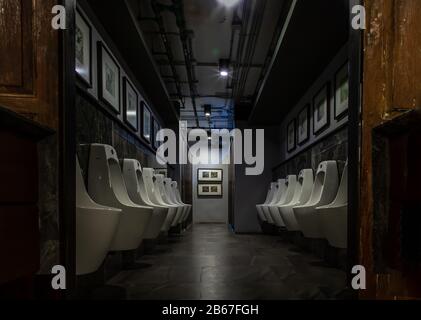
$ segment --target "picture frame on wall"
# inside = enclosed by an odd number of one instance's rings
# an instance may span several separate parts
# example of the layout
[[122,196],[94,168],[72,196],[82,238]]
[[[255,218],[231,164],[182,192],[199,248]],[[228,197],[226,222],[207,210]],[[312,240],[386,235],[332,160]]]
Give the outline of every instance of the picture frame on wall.
[[328,85],[325,85],[313,99],[313,130],[315,135],[318,135],[324,131],[329,127],[330,123],[330,113],[329,94]]
[[139,128],[139,111],[138,113],[139,105],[139,97],[134,87],[131,83],[127,77],[124,77],[123,84],[123,88],[124,96],[123,94],[124,115],[124,119],[127,124],[133,129],[137,132]]
[[335,120],[340,120],[346,116],[348,112],[349,104],[349,74],[348,69],[349,65],[348,62],[335,74],[335,106],[334,110],[335,114]]
[[302,146],[303,145],[309,140],[310,136],[310,106],[308,103],[301,111],[298,116],[297,121],[297,141],[298,145]]
[[294,151],[296,148],[296,123],[295,119],[288,124],[287,129],[287,151],[290,152]]
[[92,28],[90,24],[81,11],[80,12],[77,8],[76,13],[75,38],[75,65],[76,73],[80,79],[88,88],[92,88]]
[[152,122],[151,112],[148,107],[144,101],[142,101],[142,135],[144,139],[150,143],[152,142],[151,138],[152,132],[151,128]]
[[218,182],[222,183],[223,179],[223,170],[221,169],[198,169],[198,178],[197,178],[199,182]]
[[110,107],[113,112],[120,115],[120,68],[108,49],[104,45],[100,40],[97,45],[98,49],[98,74],[99,96],[100,100]]
[[197,194],[199,198],[222,198],[223,196],[222,184],[198,184],[198,189]]

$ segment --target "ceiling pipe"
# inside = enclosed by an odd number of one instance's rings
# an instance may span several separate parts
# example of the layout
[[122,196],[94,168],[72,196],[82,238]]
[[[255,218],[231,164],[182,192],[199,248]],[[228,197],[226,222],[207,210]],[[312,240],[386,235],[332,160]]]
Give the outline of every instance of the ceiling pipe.
[[243,70],[241,76],[238,90],[237,95],[238,93],[237,99],[240,99],[244,95],[245,85],[247,81],[249,72],[252,64],[255,52],[259,34],[260,34],[262,24],[266,8],[267,0],[260,0],[256,2],[256,6],[254,11],[253,18],[246,50],[246,55],[244,63],[246,66]]
[[164,24],[162,14],[161,16],[159,5],[155,1],[151,1],[151,6],[153,11],[155,15],[155,21],[158,26],[159,30],[159,34],[164,45],[165,49],[165,54],[167,57],[171,71],[173,75],[174,82],[179,99],[184,109],[185,106],[180,84],[179,82],[179,78],[174,62],[174,57],[172,52],[171,43],[167,35]]
[[186,66],[186,70],[193,109],[196,117],[196,125],[199,126],[199,122],[198,117],[196,101],[197,92],[195,74],[194,66],[192,62],[195,61],[193,53],[191,35],[192,32],[187,31],[186,22],[184,14],[184,5],[182,0],[172,0],[172,5],[166,5],[158,2],[154,0],[151,1],[156,7],[158,11],[162,11],[166,10],[174,14],[176,19],[176,23],[179,30],[179,35],[183,49],[183,53]]

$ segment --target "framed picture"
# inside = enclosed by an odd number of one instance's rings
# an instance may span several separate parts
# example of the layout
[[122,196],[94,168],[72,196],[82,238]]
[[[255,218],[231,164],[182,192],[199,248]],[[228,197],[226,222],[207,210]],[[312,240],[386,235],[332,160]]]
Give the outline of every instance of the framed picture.
[[313,103],[313,114],[314,134],[319,134],[329,127],[330,121],[329,99],[328,90],[327,84],[315,97]]
[[142,116],[142,134],[143,138],[147,140],[148,142],[152,142],[151,139],[152,132],[151,127],[152,122],[151,117],[151,113],[145,102],[142,102],[143,107]]
[[291,152],[296,149],[296,123],[295,119],[288,124],[287,129],[287,148],[288,152]]
[[87,20],[79,10],[76,10],[76,16],[75,39],[75,62],[76,72],[80,79],[90,88],[92,87],[92,28]]
[[138,112],[139,98],[137,93],[134,87],[125,76],[123,84],[124,100],[124,119],[126,123],[136,131],[138,131],[139,127],[139,116]]
[[302,145],[308,141],[310,137],[310,122],[309,118],[310,114],[310,106],[306,105],[299,114],[298,117],[297,139],[298,145]]
[[338,120],[342,119],[347,113],[349,105],[349,85],[348,66],[347,62],[337,73],[335,77],[335,119]]
[[198,187],[198,197],[203,198],[209,197],[214,198],[221,198],[223,195],[222,189],[222,185],[220,184],[199,184]]
[[165,175],[163,176],[167,178],[168,176],[168,169],[164,168],[158,168],[154,169],[155,176],[156,175]]
[[116,113],[120,114],[120,69],[116,61],[111,54],[107,49],[102,43],[103,42],[98,42],[98,55],[99,95],[100,99],[108,105]]
[[223,180],[223,170],[221,169],[198,169],[198,181],[201,182],[222,182]]

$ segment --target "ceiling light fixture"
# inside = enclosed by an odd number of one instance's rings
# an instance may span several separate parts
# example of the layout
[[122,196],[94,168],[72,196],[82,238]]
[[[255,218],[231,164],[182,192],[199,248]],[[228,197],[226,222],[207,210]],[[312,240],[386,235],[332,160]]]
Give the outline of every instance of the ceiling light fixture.
[[239,1],[240,0],[218,0],[219,3],[227,7],[232,7],[236,5]]
[[211,111],[211,105],[207,104],[203,106],[205,115],[208,119],[210,117],[212,112]]
[[221,78],[222,77],[228,77],[229,73],[230,65],[230,63],[228,59],[220,59],[219,64],[219,69]]

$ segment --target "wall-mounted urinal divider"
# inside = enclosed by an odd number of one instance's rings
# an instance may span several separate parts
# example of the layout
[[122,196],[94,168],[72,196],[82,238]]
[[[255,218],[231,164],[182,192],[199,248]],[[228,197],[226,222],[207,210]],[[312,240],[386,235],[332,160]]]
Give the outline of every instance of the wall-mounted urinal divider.
[[178,183],[175,181],[174,180],[171,184],[171,186],[175,201],[179,204],[184,206],[185,207],[185,211],[181,220],[181,224],[184,231],[186,230],[186,222],[191,211],[192,207],[191,205],[183,203],[181,199],[181,196],[178,187]]
[[270,207],[279,202],[283,195],[286,190],[286,179],[279,179],[277,183],[277,187],[275,191],[274,195],[270,203],[262,206],[263,211],[266,218],[267,223],[273,226],[275,226],[275,222],[272,217],[270,213]]
[[260,221],[262,225],[265,222],[267,222],[267,220],[265,216],[263,211],[262,206],[265,205],[269,204],[272,200],[276,189],[277,189],[277,182],[272,182],[269,187],[267,196],[265,202],[261,204],[256,205],[256,207],[258,214],[259,221]]
[[[142,169],[139,161],[132,159],[124,159],[122,163],[124,178],[130,198],[135,204],[146,206],[153,208],[153,215],[146,229],[143,242],[144,252],[153,252],[153,249],[156,243],[156,240],[160,234],[162,228],[168,214],[168,207],[155,204],[151,201],[146,190]],[[143,251],[138,253],[143,253]]]
[[317,208],[316,211],[319,217],[321,226],[328,242],[332,247],[340,249],[347,249],[348,219],[348,165],[346,162],[337,195],[335,199],[331,204]]
[[164,183],[165,176],[159,174],[155,176],[155,185],[159,191],[161,199],[165,204],[166,205],[170,207],[175,208],[176,212],[176,214],[168,232],[170,236],[171,235],[175,235],[180,233],[180,228],[179,224],[180,218],[184,212],[184,208],[182,206],[174,204],[172,202],[167,194]]
[[95,201],[101,204],[118,208],[122,210],[120,221],[111,245],[110,251],[117,251],[122,252],[123,260],[123,268],[128,269],[136,269],[144,266],[135,264],[136,258],[133,254],[138,249],[142,242],[145,231],[148,225],[153,212],[152,208],[135,204],[129,197],[116,152],[112,146],[97,144],[92,144],[90,150],[88,189],[90,194]]
[[273,205],[274,206],[269,207],[272,218],[275,222],[275,224],[277,227],[282,229],[285,228],[285,224],[282,218],[281,213],[279,209],[280,206],[290,203],[293,199],[294,194],[297,182],[297,177],[294,175],[289,175],[285,181],[285,186],[286,190],[285,191],[278,202]]
[[113,208],[100,205],[94,202],[87,192],[80,167],[78,157],[76,160],[76,273],[77,277],[76,284],[76,291],[77,297],[89,299],[94,298],[103,298],[106,291],[106,296],[116,299],[126,299],[126,292],[124,288],[120,287],[106,286],[105,279],[104,261],[108,253],[121,216],[121,209]]
[[143,168],[143,179],[145,184],[145,188],[148,196],[151,202],[155,204],[163,207],[168,208],[168,212],[167,217],[161,229],[163,235],[159,239],[160,242],[166,242],[169,229],[170,229],[173,222],[176,217],[177,209],[175,206],[170,206],[164,202],[163,198],[162,200],[160,189],[157,183],[153,168]]
[[316,213],[316,208],[322,206],[326,205],[332,202],[336,196],[339,184],[338,171],[336,161],[327,161],[320,164],[317,172],[315,182],[309,202],[304,205],[294,207],[295,216],[300,227],[305,237],[313,239],[325,239],[325,236],[321,227],[318,215]]

